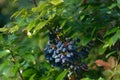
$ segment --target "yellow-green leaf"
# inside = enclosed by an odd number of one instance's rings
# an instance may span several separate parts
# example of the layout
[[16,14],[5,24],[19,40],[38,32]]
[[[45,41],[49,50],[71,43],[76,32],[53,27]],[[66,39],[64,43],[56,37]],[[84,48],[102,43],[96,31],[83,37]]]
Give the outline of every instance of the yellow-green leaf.
[[36,27],[35,28],[33,33],[35,34],[47,24],[47,21],[43,21],[43,22],[38,23]]
[[17,26],[16,24],[15,26],[9,29],[10,34],[11,33],[16,32],[19,28],[18,24]]
[[50,3],[56,6],[57,5],[58,5],[64,2],[64,0],[51,0]]
[[15,12],[10,18],[11,20],[14,16],[16,18],[23,13],[26,13],[26,9],[22,9],[22,10]]
[[2,28],[0,28],[0,32],[4,32],[8,31],[8,28],[4,27]]
[[53,15],[50,15],[48,20],[50,20],[54,18],[56,14],[51,14]]
[[35,25],[36,21],[34,20],[29,23],[29,24],[26,28],[27,31],[30,31]]
[[40,12],[46,10],[46,8],[48,5],[48,3],[44,1],[43,3],[41,0],[38,6],[39,7],[36,7],[32,8],[32,11],[35,12]]

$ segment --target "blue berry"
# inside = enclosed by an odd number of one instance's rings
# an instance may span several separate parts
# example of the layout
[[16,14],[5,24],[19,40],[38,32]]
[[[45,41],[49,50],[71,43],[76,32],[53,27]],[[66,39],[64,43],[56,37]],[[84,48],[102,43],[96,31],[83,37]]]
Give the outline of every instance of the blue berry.
[[[88,68],[87,64],[83,63],[80,65],[82,59],[86,58],[86,56],[87,58],[90,50],[90,47],[93,46],[92,42],[90,42],[86,45],[88,46],[83,47],[80,51],[78,46],[77,43],[81,41],[80,40],[79,38],[75,39],[71,39],[68,37],[59,36],[60,38],[59,40],[57,36],[59,35],[60,31],[59,27],[54,29],[55,33],[56,34],[54,34],[50,32],[49,35],[49,40],[47,44],[46,45],[45,50],[44,48],[45,56],[46,60],[50,62],[48,63],[51,63],[52,66],[55,66],[61,68],[68,68],[73,72],[79,75],[80,72],[81,74],[81,70],[87,71],[88,69]],[[76,80],[78,79],[80,78],[76,78]]]
[[61,59],[60,58],[56,58],[55,61],[55,63],[57,63],[61,61]]
[[52,49],[50,49],[48,50],[49,54],[53,53],[54,50]]
[[66,48],[63,48],[62,51],[65,52],[66,52]]

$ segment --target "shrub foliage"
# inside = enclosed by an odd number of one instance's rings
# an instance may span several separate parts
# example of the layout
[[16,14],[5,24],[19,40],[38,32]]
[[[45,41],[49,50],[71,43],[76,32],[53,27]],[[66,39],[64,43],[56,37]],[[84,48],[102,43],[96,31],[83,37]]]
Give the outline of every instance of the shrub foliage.
[[[62,80],[66,77],[70,80],[76,80],[74,75],[68,75],[69,69],[65,69],[65,70],[58,67],[54,67],[50,65],[52,64],[46,61],[44,50],[48,40],[48,32],[53,32],[54,34],[54,30],[57,26],[62,32],[58,35],[61,36],[66,36],[70,38],[80,38],[81,41],[76,44],[79,48],[80,50],[89,43],[89,42],[94,40],[94,46],[91,47],[89,53],[88,57],[86,59],[82,59],[79,64],[80,64],[85,61],[89,68],[87,72],[80,72],[79,76],[81,77],[81,80],[93,80],[91,79],[100,80],[119,80],[120,78],[120,62],[119,64],[120,58],[120,23],[120,0],[110,0],[112,1],[106,0],[51,0],[30,0],[32,1],[24,0],[9,0],[9,4],[8,6],[12,5],[13,6],[14,4],[14,8],[12,7],[14,13],[12,14],[10,18],[10,22],[7,24],[2,28],[0,28],[0,62],[0,79],[7,80]],[[15,6],[18,5],[19,3],[19,6]]]

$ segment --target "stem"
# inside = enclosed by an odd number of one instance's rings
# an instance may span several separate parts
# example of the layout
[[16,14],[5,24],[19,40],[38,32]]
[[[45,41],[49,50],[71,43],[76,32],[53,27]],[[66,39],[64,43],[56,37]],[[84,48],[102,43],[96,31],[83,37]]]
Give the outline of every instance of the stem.
[[[19,67],[18,69],[18,73],[21,79],[21,80],[25,80],[24,79],[21,73]],[[16,64],[16,60],[13,55],[12,53],[12,55],[13,61],[11,61],[15,64],[14,65]]]
[[60,40],[60,37],[53,31],[55,30],[52,30],[49,26],[45,26],[51,33],[52,31],[52,35],[53,33],[57,38],[58,39]]

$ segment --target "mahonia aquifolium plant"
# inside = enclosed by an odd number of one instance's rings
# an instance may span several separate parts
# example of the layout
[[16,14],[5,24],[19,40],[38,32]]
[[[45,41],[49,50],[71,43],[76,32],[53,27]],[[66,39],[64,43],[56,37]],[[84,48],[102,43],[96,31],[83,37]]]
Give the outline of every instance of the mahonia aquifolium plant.
[[[80,75],[82,69],[82,71],[88,71],[88,67],[86,63],[81,63],[81,60],[88,57],[88,56],[91,46],[93,46],[92,42],[90,42],[84,47],[80,50],[79,49],[79,48],[76,44],[80,42],[80,39],[79,38],[75,39],[71,39],[67,37],[59,36],[58,36],[61,30],[59,28],[55,28],[54,33],[53,32],[49,32],[49,40],[46,45],[45,50],[44,48],[45,56],[46,60],[53,66],[59,67],[63,69],[68,69],[70,70],[70,74],[73,73],[77,75]],[[74,79],[77,80],[77,79],[78,78]]]

